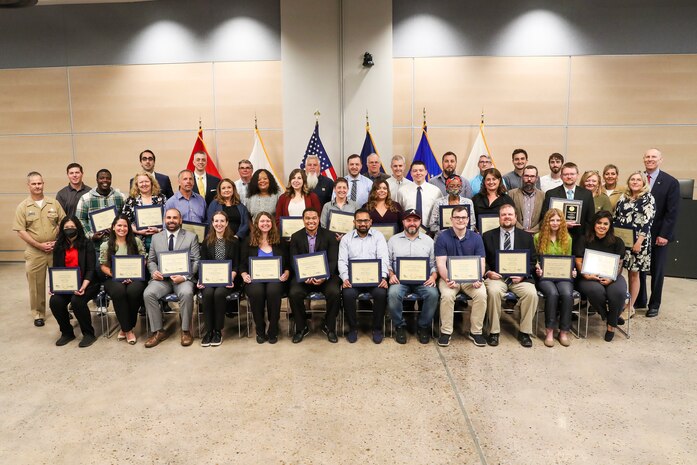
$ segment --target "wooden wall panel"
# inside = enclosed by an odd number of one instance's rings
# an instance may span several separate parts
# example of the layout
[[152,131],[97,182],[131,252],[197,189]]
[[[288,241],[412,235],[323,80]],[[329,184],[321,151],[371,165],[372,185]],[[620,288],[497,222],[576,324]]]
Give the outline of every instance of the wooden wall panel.
[[595,56],[575,57],[571,58],[571,84],[569,122],[574,125],[676,124],[697,124],[697,55],[654,55],[650,56]]
[[70,76],[74,129],[76,133],[87,132],[144,131],[195,129],[201,117],[204,127],[214,127],[212,80],[212,63],[190,64],[76,67],[69,69]]
[[[412,146],[413,135],[412,134],[413,130],[409,128],[395,128],[393,131],[393,150],[395,155],[399,154],[405,157],[406,163],[408,165],[413,157],[414,153]],[[386,170],[390,175],[392,171],[388,168],[391,160],[391,155],[389,156],[385,155],[383,161]]]
[[45,184],[45,192],[51,195],[67,184],[66,169],[67,164],[73,161],[71,136],[63,135],[55,135],[51,136],[8,136],[0,138],[0,144],[2,144],[3,161],[13,168],[0,170],[0,183],[2,193],[24,194],[28,196],[28,189],[26,181],[26,174],[31,171],[37,171],[42,174]]
[[487,123],[506,125],[547,125],[566,124],[566,102],[568,91],[568,58],[562,57],[449,57],[445,58],[415,58],[414,84],[415,90],[414,121],[422,122],[422,108],[426,107],[429,125],[471,125],[479,123],[480,115],[483,109]]
[[403,59],[393,59],[393,95],[394,101],[393,116],[394,126],[399,127],[407,127],[412,125],[413,75],[413,64],[414,60],[410,58]]
[[70,133],[70,115],[69,110],[67,76],[65,68],[46,68],[39,69],[0,70],[0,130],[0,134],[25,134]]
[[267,62],[242,62],[220,63],[214,64],[215,82],[215,106],[217,126],[219,129],[242,128],[254,128],[254,115],[257,114],[259,128],[282,128],[282,107],[281,63],[276,61]]
[[4,195],[0,196],[2,203],[2,214],[0,214],[0,260],[20,259],[24,261],[22,252],[25,248],[25,244],[12,229],[16,208],[22,200],[28,197],[28,189],[26,193],[20,194]]
[[[244,159],[248,159],[253,147],[254,139],[254,132],[250,130],[248,131],[218,131],[217,135],[220,164],[224,171],[224,175],[234,180],[239,179],[237,168],[239,160]],[[283,131],[265,131],[261,130],[261,136],[271,161],[279,176],[283,178],[283,183],[286,184],[287,174],[297,166],[289,167],[286,173],[283,161]],[[301,159],[299,159],[297,165],[298,167]]]

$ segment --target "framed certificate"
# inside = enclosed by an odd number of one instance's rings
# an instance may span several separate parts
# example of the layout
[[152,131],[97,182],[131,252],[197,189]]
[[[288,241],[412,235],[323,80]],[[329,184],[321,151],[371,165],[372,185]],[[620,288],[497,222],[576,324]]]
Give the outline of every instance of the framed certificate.
[[204,241],[206,232],[207,225],[200,223],[193,222],[187,221],[182,221],[182,229],[193,233],[197,235],[199,244]]
[[447,266],[449,280],[459,283],[473,283],[482,279],[481,260],[481,256],[458,256],[456,257],[448,257]]
[[452,226],[452,210],[457,207],[463,206],[467,208],[468,216],[470,219],[472,217],[469,203],[463,205],[439,205],[439,216],[440,214],[439,225],[440,229],[446,229]]
[[161,228],[163,224],[163,205],[149,205],[145,206],[135,206],[135,219],[136,229],[141,230],[150,227],[156,227]]
[[615,225],[614,230],[615,236],[622,239],[626,249],[631,249],[636,241],[637,237],[636,231],[630,227],[623,227]]
[[288,216],[284,217],[280,217],[279,221],[280,227],[280,231],[281,237],[285,238],[289,238],[296,232],[304,228],[304,224],[302,216]]
[[199,263],[199,282],[207,287],[223,287],[232,285],[232,260],[224,260],[220,261],[216,260],[201,260]]
[[373,224],[371,228],[378,231],[382,233],[387,242],[397,231],[397,224],[393,223],[386,223],[384,224]]
[[540,257],[541,261],[540,265],[543,273],[540,279],[554,281],[573,281],[572,274],[574,263],[574,256],[543,255]]
[[591,274],[606,278],[616,281],[621,255],[607,253],[590,249],[586,249],[584,255],[582,268],[581,272],[585,274]]
[[483,235],[486,232],[497,228],[500,226],[499,222],[499,218],[498,214],[482,214],[477,216],[478,229],[479,233]]
[[55,267],[48,267],[50,291],[54,294],[72,294],[80,288],[81,282],[80,272],[79,268]]
[[188,250],[184,251],[173,251],[161,252],[157,254],[160,273],[165,277],[176,275],[190,275],[190,263]]
[[145,261],[143,256],[137,255],[112,255],[112,279],[116,281],[122,281],[128,279],[134,281],[141,281],[145,280]]
[[112,206],[89,212],[89,218],[91,227],[93,233],[109,230],[117,213],[115,206]]
[[329,213],[328,227],[327,229],[332,232],[341,234],[345,234],[349,232],[354,229],[354,214],[346,212],[331,210]]
[[354,287],[373,287],[379,285],[382,278],[382,261],[379,259],[356,259],[354,260],[349,260],[349,280]]
[[549,207],[550,209],[555,208],[561,211],[564,218],[567,223],[571,223],[580,224],[582,216],[581,215],[583,202],[580,200],[572,200],[564,198],[551,198]]
[[496,256],[496,269],[497,273],[505,277],[517,276],[522,277],[527,277],[530,273],[530,250],[510,250],[506,251],[502,250],[498,250]]
[[297,282],[303,282],[308,279],[313,278],[321,279],[324,278],[329,278],[329,271],[326,251],[318,252],[293,256],[293,265]]
[[282,257],[278,256],[273,256],[271,257],[249,257],[249,273],[253,282],[280,282],[280,277],[282,273]]
[[429,257],[396,257],[396,274],[401,284],[416,284],[421,285],[428,280],[430,274]]

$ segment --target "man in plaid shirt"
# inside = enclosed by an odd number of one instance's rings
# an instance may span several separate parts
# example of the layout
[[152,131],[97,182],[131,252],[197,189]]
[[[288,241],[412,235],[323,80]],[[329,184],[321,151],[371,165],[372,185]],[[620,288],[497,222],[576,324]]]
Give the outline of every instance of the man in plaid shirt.
[[76,208],[76,215],[82,224],[87,238],[92,239],[95,243],[95,247],[98,251],[101,242],[108,237],[108,231],[92,231],[91,223],[89,216],[90,212],[112,206],[116,206],[117,214],[121,213],[124,203],[124,197],[121,192],[111,188],[112,178],[111,172],[107,169],[100,169],[96,175],[97,186],[81,197]]

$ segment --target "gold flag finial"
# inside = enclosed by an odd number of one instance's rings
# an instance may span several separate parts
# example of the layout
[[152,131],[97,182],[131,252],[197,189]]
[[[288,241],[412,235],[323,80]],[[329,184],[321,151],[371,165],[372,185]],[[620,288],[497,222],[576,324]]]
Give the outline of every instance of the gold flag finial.
[[366,127],[368,130],[370,126],[369,121],[369,114],[367,108],[366,111]]
[[484,110],[482,107],[481,118],[481,123],[483,126],[484,122]]
[[426,123],[426,110],[424,106],[423,111],[423,124],[425,127]]
[[320,121],[319,120],[320,115],[320,111],[318,110],[317,109],[314,113],[315,119],[316,117],[316,122]]
[[199,120],[199,130],[203,129],[202,128],[202,119],[200,115]]
[[257,116],[255,111],[254,118],[254,122],[255,130],[259,129],[258,128],[257,121]]

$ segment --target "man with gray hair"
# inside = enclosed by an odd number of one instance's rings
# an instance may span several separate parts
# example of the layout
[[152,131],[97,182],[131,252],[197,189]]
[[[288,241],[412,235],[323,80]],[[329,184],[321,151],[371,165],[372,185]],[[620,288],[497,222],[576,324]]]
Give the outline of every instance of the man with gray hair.
[[405,164],[406,162],[404,156],[400,155],[394,155],[392,158],[390,167],[393,175],[386,179],[389,186],[392,199],[396,199],[397,194],[402,186],[413,183],[413,182],[405,177]]
[[248,185],[251,180],[253,173],[253,164],[248,159],[243,159],[238,162],[238,173],[241,178],[234,182],[240,199],[240,202],[246,206],[247,194]]
[[483,154],[479,156],[478,164],[479,174],[470,180],[471,187],[473,196],[479,193],[481,189],[483,182],[483,172],[492,167],[492,161],[490,156],[486,154]]
[[180,172],[178,176],[179,190],[165,203],[165,210],[176,209],[180,212],[181,218],[185,221],[200,223],[205,223],[207,206],[204,198],[193,190],[194,186],[194,172],[185,169]]
[[314,154],[308,154],[305,160],[305,172],[309,189],[317,195],[321,205],[323,205],[331,200],[334,187],[334,181],[321,173],[321,164],[318,156]]
[[380,180],[386,180],[389,176],[385,173],[381,171],[382,164],[379,155],[375,153],[372,153],[366,158],[367,172],[365,175],[367,177],[373,182]]

